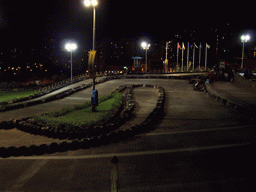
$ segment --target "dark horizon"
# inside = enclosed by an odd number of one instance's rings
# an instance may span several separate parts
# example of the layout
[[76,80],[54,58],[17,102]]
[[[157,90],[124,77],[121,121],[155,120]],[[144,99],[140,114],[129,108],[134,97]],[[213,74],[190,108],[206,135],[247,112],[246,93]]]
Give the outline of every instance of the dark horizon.
[[[176,33],[185,29],[192,29],[203,33],[206,29],[213,28],[222,28],[229,23],[233,30],[240,34],[243,31],[249,30],[254,32],[256,27],[253,21],[253,13],[250,6],[245,9],[241,10],[240,5],[235,3],[231,5],[223,5],[218,1],[207,2],[207,6],[195,2],[187,3],[174,3],[170,5],[169,3],[157,4],[155,2],[141,1],[139,2],[132,0],[128,2],[122,2],[115,0],[106,0],[103,2],[99,0],[99,4],[96,8],[96,39],[109,38],[131,38],[148,37],[154,40],[170,40]],[[24,46],[39,47],[43,46],[45,42],[51,39],[55,39],[61,47],[61,41],[68,39],[74,39],[82,47],[86,49],[90,49],[92,36],[92,8],[83,7],[83,0],[57,0],[53,1],[47,0],[40,4],[38,2],[27,0],[23,1],[11,0],[0,0],[0,33],[1,47]]]

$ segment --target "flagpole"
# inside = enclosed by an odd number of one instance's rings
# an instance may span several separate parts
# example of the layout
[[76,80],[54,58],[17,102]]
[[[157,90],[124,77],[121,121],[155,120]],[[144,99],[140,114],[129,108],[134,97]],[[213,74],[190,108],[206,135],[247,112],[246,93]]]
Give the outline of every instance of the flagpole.
[[195,58],[195,45],[194,43],[193,52],[193,72],[194,70]]
[[176,72],[177,72],[178,61],[179,53],[179,43],[177,43],[177,59]]
[[182,42],[182,65],[181,70],[183,73],[183,64],[184,58],[183,60],[184,56],[184,42]]
[[206,42],[205,53],[205,71],[207,67],[207,44]]
[[188,41],[187,52],[187,70],[188,72],[189,59],[189,43]]
[[200,41],[199,52],[199,69],[200,71],[200,67],[201,57],[201,43]]

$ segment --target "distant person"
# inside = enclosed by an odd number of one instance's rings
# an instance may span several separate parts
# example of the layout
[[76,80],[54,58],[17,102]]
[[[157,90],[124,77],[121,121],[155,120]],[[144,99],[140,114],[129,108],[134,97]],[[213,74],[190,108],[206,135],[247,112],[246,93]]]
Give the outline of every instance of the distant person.
[[228,73],[229,79],[233,84],[234,80],[234,74],[231,69],[230,71],[229,69]]
[[244,73],[244,77],[245,79],[249,79],[250,77],[250,75],[248,69],[246,69]]
[[228,72],[226,72],[224,73],[225,81],[228,81]]

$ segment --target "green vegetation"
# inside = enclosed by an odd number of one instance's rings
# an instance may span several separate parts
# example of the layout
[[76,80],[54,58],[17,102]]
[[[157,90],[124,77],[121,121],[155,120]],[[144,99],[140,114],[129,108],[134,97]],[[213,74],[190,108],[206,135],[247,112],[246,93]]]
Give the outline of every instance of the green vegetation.
[[35,94],[35,91],[32,89],[28,90],[24,90],[20,91],[22,90],[5,91],[0,91],[0,102],[3,102],[12,100],[19,99],[23,98],[28,97]]
[[87,102],[81,105],[75,106],[75,107],[71,109],[67,109],[65,108],[60,111],[56,111],[43,116],[38,116],[34,117],[35,120],[40,123],[47,124],[54,128],[59,129],[67,128],[69,129],[75,126],[84,127],[86,127],[96,123],[108,117],[112,112],[114,108],[120,107],[123,103],[122,94],[118,92],[116,92],[116,93],[99,98],[99,104],[96,108],[97,112],[92,112],[92,109],[91,102]]

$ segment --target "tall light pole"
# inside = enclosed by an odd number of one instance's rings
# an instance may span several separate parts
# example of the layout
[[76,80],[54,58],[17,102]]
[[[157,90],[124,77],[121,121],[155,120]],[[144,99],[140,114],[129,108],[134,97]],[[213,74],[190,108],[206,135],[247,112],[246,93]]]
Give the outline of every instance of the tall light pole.
[[73,50],[76,50],[77,49],[77,45],[74,43],[67,43],[65,47],[65,49],[71,52],[71,82],[73,79],[73,74],[72,67],[73,69],[72,64],[72,54]]
[[[165,73],[167,73],[168,69],[168,63],[169,65],[168,60],[168,48],[169,50],[168,45],[169,43],[170,45],[171,41],[167,41],[166,44],[166,49],[165,47],[166,51],[165,64]],[[173,70],[173,69],[172,68],[172,70]]]
[[241,65],[241,69],[243,69],[243,65],[244,51],[244,43],[248,41],[250,38],[250,36],[248,35],[243,35],[242,37],[241,35],[241,40],[243,44],[242,53],[242,58]]
[[[87,8],[88,7],[92,6],[93,8],[93,39],[92,50],[94,53],[94,58],[95,56],[95,41],[96,25],[96,11],[95,7],[97,6],[98,2],[97,0],[84,0],[84,4]],[[92,112],[96,112],[96,107],[98,104],[98,92],[95,88],[95,77],[96,79],[95,70],[95,65],[93,60],[92,65],[93,76],[92,74],[93,81],[93,87],[91,99],[92,105]]]
[[143,43],[141,45],[144,50],[146,50],[145,63],[145,72],[147,72],[147,50],[148,50],[150,46],[151,45],[145,42],[141,42]]
[[[96,25],[96,11],[95,7],[98,5],[98,1],[96,0],[84,0],[84,5],[87,7],[91,7],[92,5],[93,9],[93,40],[92,49],[94,52],[95,48],[95,41]],[[95,90],[95,76],[94,74],[93,81],[93,90]],[[95,67],[94,65],[93,67]]]

